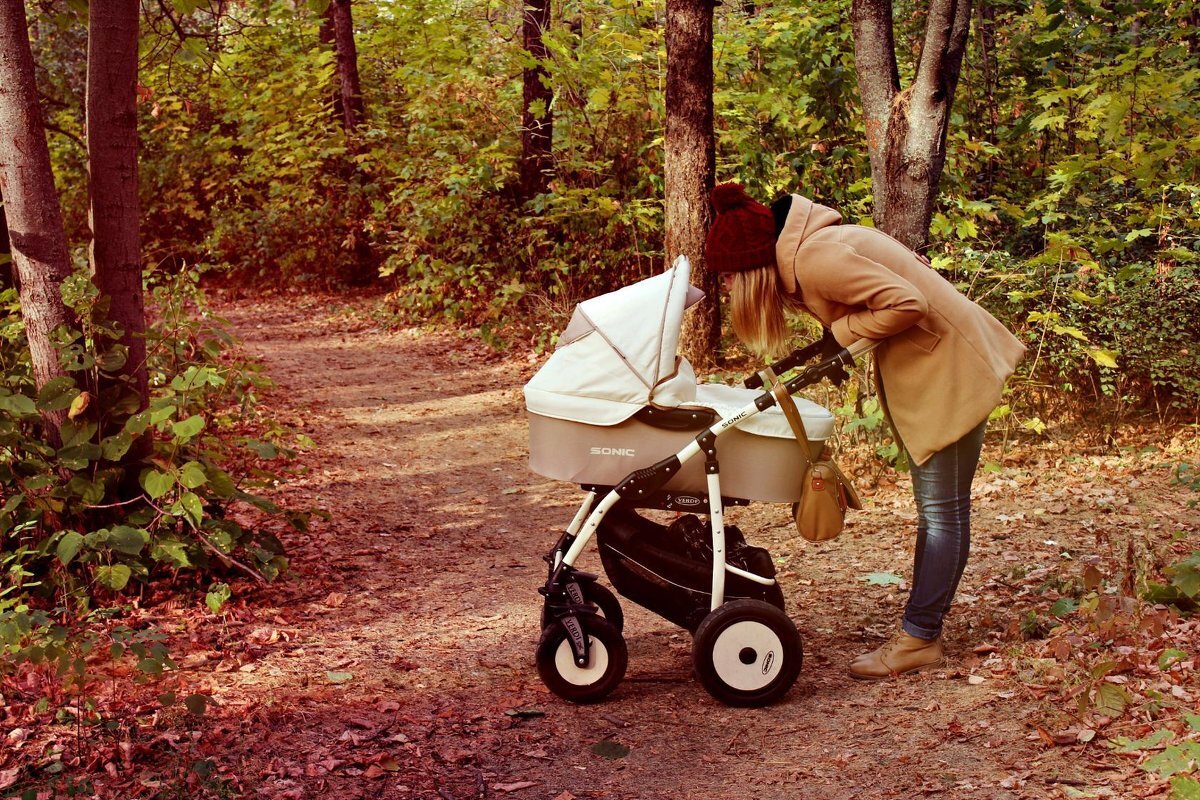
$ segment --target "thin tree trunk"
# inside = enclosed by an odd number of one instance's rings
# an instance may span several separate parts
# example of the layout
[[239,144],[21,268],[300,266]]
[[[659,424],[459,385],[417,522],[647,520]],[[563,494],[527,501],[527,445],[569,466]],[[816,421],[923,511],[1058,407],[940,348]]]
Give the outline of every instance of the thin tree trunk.
[[959,77],[971,16],[971,0],[934,0],[930,2],[923,44],[914,80],[909,87],[900,89],[893,34],[891,0],[852,0],[852,19],[855,41],[856,70],[863,103],[875,204],[873,215],[876,225],[916,251],[924,250],[928,243],[928,234],[946,155],[945,146],[952,103]]
[[6,214],[4,209],[3,194],[0,191],[0,290],[5,290],[14,286],[11,259],[11,248],[9,242],[9,234]]
[[[977,37],[979,45],[981,73],[984,94],[986,99],[986,113],[984,121],[987,141],[996,143],[999,118],[996,96],[997,83],[996,34],[996,13],[994,4],[988,0],[984,0],[978,4],[977,25]],[[980,190],[984,196],[990,195],[996,179],[996,158],[989,156],[982,176],[983,184]]]
[[322,22],[319,32],[319,39],[322,44],[329,47],[333,51],[335,58],[335,70],[334,74],[336,84],[331,92],[330,107],[333,119],[344,126],[345,122],[341,97],[341,75],[336,63],[337,55],[335,9],[331,0],[324,13]]
[[[35,80],[34,63],[29,41],[23,0],[0,0],[0,193],[4,198],[14,267],[36,386],[40,389],[48,380],[65,375],[49,334],[60,326],[74,326],[74,317],[62,301],[60,287],[70,273],[70,261],[58,196],[56,191]],[[60,443],[59,430],[66,412],[43,413],[48,441],[56,446]]]
[[[349,155],[357,153],[361,144],[353,135],[366,118],[366,112],[358,69],[356,45],[350,0],[330,0],[319,34],[321,42],[334,48],[336,63],[336,85],[332,100],[332,110],[346,134]],[[347,279],[350,284],[360,286],[368,285],[378,276],[376,256],[363,221],[371,211],[360,188],[355,185],[367,178],[351,157],[340,161],[339,174],[346,182],[345,213],[349,223],[349,229],[344,241],[354,255],[354,264]]]
[[[92,235],[90,262],[94,281],[102,297],[109,298],[108,319],[120,325],[128,355],[120,374],[129,379],[130,387],[136,393],[139,411],[148,404],[144,299],[140,245],[137,154],[138,146],[136,106],[139,0],[107,0],[89,3],[89,22],[86,112],[86,126],[90,176],[90,200],[89,219]],[[123,392],[116,384],[100,386],[114,403],[121,402]]]
[[354,131],[365,119],[365,107],[358,70],[357,53],[352,17],[351,0],[332,0],[330,10],[333,20],[339,91],[339,103],[341,110],[344,129],[349,133]]
[[524,48],[532,59],[536,59],[536,65],[523,70],[522,153],[519,165],[520,197],[526,201],[547,190],[552,172],[553,111],[552,106],[553,94],[545,64],[548,53],[543,37],[551,22],[551,0],[524,0],[522,33]]
[[681,348],[685,356],[696,365],[714,365],[720,338],[719,284],[717,276],[704,269],[704,242],[711,220],[709,196],[714,184],[715,154],[713,127],[713,0],[668,0],[665,31],[667,55],[665,156],[665,221],[668,264],[682,253],[691,260],[693,281],[707,293],[707,302],[697,305],[685,317],[681,339]]

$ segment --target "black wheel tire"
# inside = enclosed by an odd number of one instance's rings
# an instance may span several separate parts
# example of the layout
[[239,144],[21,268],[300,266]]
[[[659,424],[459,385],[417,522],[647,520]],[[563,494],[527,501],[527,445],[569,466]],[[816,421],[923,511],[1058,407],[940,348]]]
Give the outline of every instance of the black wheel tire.
[[[605,586],[594,582],[581,584],[586,601],[595,605],[599,615],[603,617],[619,631],[623,631],[624,621],[623,611],[617,596]],[[552,621],[549,610],[544,603],[541,618],[541,626],[544,630]]]
[[696,631],[692,651],[695,672],[702,685],[716,699],[731,706],[756,707],[768,705],[782,698],[792,686],[800,673],[803,655],[801,638],[792,620],[776,606],[759,600],[741,599],[726,603],[708,615]]
[[556,621],[544,628],[537,647],[536,661],[539,674],[546,686],[557,696],[575,703],[592,703],[600,701],[611,693],[623,679],[628,662],[628,651],[621,632],[605,619],[596,615],[581,615],[579,619],[589,639],[589,664],[582,668],[575,666],[573,653],[565,628]]

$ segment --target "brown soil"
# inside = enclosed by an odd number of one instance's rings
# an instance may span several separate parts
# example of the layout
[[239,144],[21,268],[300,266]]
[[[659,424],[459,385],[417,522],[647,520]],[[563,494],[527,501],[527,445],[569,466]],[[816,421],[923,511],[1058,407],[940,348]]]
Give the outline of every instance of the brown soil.
[[[1104,759],[1098,744],[1054,748],[1036,729],[1059,712],[1025,684],[1017,625],[1028,607],[1052,602],[1011,578],[1015,569],[1058,571],[1102,544],[1098,530],[1171,528],[1197,534],[1180,488],[1169,485],[1169,471],[1027,449],[997,474],[983,472],[977,481],[976,544],[947,633],[948,659],[942,670],[864,686],[845,675],[845,662],[886,638],[899,616],[907,586],[870,586],[867,573],[910,573],[914,513],[907,483],[878,488],[842,538],[818,547],[789,536],[785,508],[764,505],[733,511],[732,520],[778,558],[789,611],[805,639],[805,670],[783,703],[757,711],[724,707],[706,694],[691,674],[689,634],[630,603],[625,603],[630,669],[615,695],[595,706],[573,706],[546,692],[533,665],[546,552],[575,511],[579,490],[530,473],[521,386],[538,364],[536,357],[497,356],[481,345],[445,332],[383,330],[358,308],[284,300],[226,309],[233,326],[278,385],[267,404],[319,444],[301,459],[305,473],[279,490],[288,506],[324,509],[330,518],[287,540],[295,575],[288,581],[243,594],[227,628],[212,620],[212,649],[185,664],[187,677],[216,698],[208,717],[211,735],[229,737],[219,761],[250,796],[306,798],[604,798],[645,800],[695,798],[1029,798],[1123,794],[1132,766]],[[601,571],[593,549],[580,566]]]

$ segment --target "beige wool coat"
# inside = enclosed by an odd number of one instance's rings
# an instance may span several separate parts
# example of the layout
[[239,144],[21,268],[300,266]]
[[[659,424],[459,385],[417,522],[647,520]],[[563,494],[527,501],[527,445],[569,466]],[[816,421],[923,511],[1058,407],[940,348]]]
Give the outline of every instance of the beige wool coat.
[[874,352],[886,411],[893,429],[917,465],[974,429],[1000,402],[1005,381],[1013,372],[1025,348],[997,319],[960,293],[923,258],[877,228],[843,224],[840,213],[795,194],[776,246],[777,268],[785,291],[797,300],[845,347],[862,338],[883,340]]

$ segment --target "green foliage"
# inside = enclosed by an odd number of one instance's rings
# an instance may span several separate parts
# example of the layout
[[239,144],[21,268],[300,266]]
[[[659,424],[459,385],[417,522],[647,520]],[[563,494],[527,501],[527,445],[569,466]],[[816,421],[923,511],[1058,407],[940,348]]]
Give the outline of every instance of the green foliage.
[[[170,665],[160,642],[144,639],[152,634],[98,625],[94,601],[109,602],[157,575],[194,571],[224,571],[235,561],[270,580],[288,565],[279,541],[267,531],[243,525],[226,512],[239,501],[275,512],[281,511],[251,491],[276,481],[279,476],[258,466],[261,456],[251,448],[271,447],[271,457],[291,454],[275,432],[269,444],[245,435],[254,427],[256,392],[268,384],[255,367],[231,357],[231,337],[205,316],[196,272],[187,272],[156,284],[152,294],[161,322],[148,337],[151,396],[148,407],[140,408],[136,394],[109,372],[122,364],[123,349],[104,320],[91,283],[76,277],[63,290],[83,321],[80,332],[58,331],[59,353],[70,377],[53,381],[34,394],[22,328],[11,292],[6,293],[0,353],[5,369],[0,417],[0,483],[5,501],[0,509],[0,567],[6,576],[0,599],[0,668],[49,662],[83,682],[87,657],[108,636],[115,654],[133,651],[143,672],[157,674]],[[58,449],[49,445],[43,431],[42,411],[69,410]],[[222,603],[229,599],[228,585],[213,588]],[[303,515],[292,515],[293,523],[303,525]]]
[[[190,36],[181,44],[173,26],[148,26],[140,75],[141,177],[147,212],[142,231],[153,262],[220,263],[246,280],[281,284],[336,283],[369,270],[394,288],[389,309],[407,322],[440,319],[476,325],[487,342],[500,346],[513,322],[538,346],[549,344],[574,300],[654,272],[663,264],[664,11],[660,4],[571,0],[556,8],[543,66],[554,91],[554,178],[547,193],[523,203],[516,193],[523,69],[534,64],[521,46],[521,6],[482,0],[391,0],[355,6],[358,57],[368,111],[364,125],[348,136],[332,113],[334,54],[319,36],[322,4],[265,0],[228,5],[221,20],[190,0],[174,7]],[[948,159],[932,227],[934,266],[1014,329],[1030,347],[1012,404],[1014,422],[1040,436],[1066,397],[1079,409],[1155,408],[1161,415],[1200,413],[1199,264],[1200,255],[1200,52],[1195,35],[1195,6],[1004,1],[976,15],[947,138]],[[715,13],[717,179],[742,181],[762,199],[797,190],[840,209],[847,221],[870,225],[872,188],[854,65],[848,0],[718,6]],[[85,230],[83,155],[72,138],[82,133],[80,11],[62,10],[45,18],[37,44],[52,102],[53,148],[72,232]],[[920,3],[897,6],[896,37],[902,81],[910,80],[925,23]],[[0,394],[0,409],[27,402]]]
[[1143,593],[1144,598],[1152,602],[1170,604],[1184,611],[1193,611],[1200,607],[1200,551],[1196,551],[1183,560],[1163,568],[1163,575],[1170,582],[1164,583],[1148,581]]

